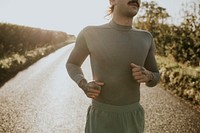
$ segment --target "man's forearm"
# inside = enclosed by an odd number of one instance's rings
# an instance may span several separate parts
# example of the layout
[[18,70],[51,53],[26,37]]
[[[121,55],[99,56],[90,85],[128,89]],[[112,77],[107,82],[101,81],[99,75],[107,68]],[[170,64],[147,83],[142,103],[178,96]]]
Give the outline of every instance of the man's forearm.
[[80,81],[82,81],[84,78],[85,80],[84,75],[81,68],[80,67],[76,65],[71,63],[67,63],[66,66],[67,70],[69,75],[72,79],[73,80],[79,85]]

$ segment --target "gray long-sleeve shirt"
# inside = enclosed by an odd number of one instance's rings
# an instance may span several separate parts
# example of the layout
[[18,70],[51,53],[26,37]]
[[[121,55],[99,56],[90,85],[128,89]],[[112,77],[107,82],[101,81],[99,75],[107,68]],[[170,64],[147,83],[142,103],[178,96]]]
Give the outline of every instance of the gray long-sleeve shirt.
[[84,80],[84,75],[81,69],[82,64],[88,55],[90,56],[93,79],[96,81],[104,82],[104,86],[102,87],[100,95],[96,99],[97,101],[109,104],[118,105],[124,105],[129,104],[140,101],[140,84],[136,81],[132,75],[131,67],[130,63],[134,63],[140,66],[144,66],[145,68],[153,73],[153,80],[145,84],[150,87],[152,87],[158,83],[160,78],[159,73],[156,62],[154,53],[155,49],[154,47],[152,35],[148,32],[141,30],[133,29],[132,27],[119,25],[112,21],[108,23],[100,26],[89,26],[83,29],[79,34],[76,41],[75,46],[70,55],[66,64],[67,70],[71,78],[78,84],[83,78]]

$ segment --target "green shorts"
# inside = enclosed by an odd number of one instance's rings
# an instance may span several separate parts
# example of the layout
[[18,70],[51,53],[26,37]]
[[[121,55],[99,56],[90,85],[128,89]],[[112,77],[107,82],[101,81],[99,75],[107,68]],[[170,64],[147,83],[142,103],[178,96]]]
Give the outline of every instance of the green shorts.
[[101,103],[94,100],[92,100],[92,105],[88,107],[87,119],[85,129],[85,133],[143,133],[144,131],[144,110],[142,106],[137,102],[129,105],[122,106],[118,106]]

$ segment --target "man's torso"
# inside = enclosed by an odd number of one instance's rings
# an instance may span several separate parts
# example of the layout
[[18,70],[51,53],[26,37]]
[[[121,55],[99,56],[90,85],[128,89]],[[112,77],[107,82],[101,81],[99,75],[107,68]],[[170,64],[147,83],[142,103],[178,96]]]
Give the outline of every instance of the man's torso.
[[132,75],[130,63],[134,63],[141,66],[144,66],[145,61],[150,48],[152,43],[152,39],[151,35],[147,32],[134,29],[129,29],[126,27],[120,26],[111,21],[111,23],[100,26],[95,26],[87,27],[84,31],[84,37],[87,43],[87,46],[90,52],[91,65],[92,69],[93,75],[94,80],[103,82],[106,84],[102,87],[101,94],[97,97],[97,101],[109,104],[122,105],[138,102],[140,98],[140,93],[139,88],[140,84],[135,81]]

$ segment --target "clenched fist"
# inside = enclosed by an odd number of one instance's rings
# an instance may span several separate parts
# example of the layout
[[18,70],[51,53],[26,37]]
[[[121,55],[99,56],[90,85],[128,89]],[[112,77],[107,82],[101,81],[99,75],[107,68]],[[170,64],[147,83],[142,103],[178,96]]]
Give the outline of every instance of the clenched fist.
[[131,63],[132,70],[132,74],[135,79],[138,83],[142,83],[151,81],[153,78],[152,72],[149,71],[144,68],[144,67],[136,65],[137,64]]
[[79,87],[83,89],[83,90],[87,96],[87,97],[95,99],[98,95],[99,97],[99,95],[101,91],[101,86],[105,85],[104,84],[103,82],[92,81],[87,83],[87,81],[86,80],[82,80],[79,84]]

